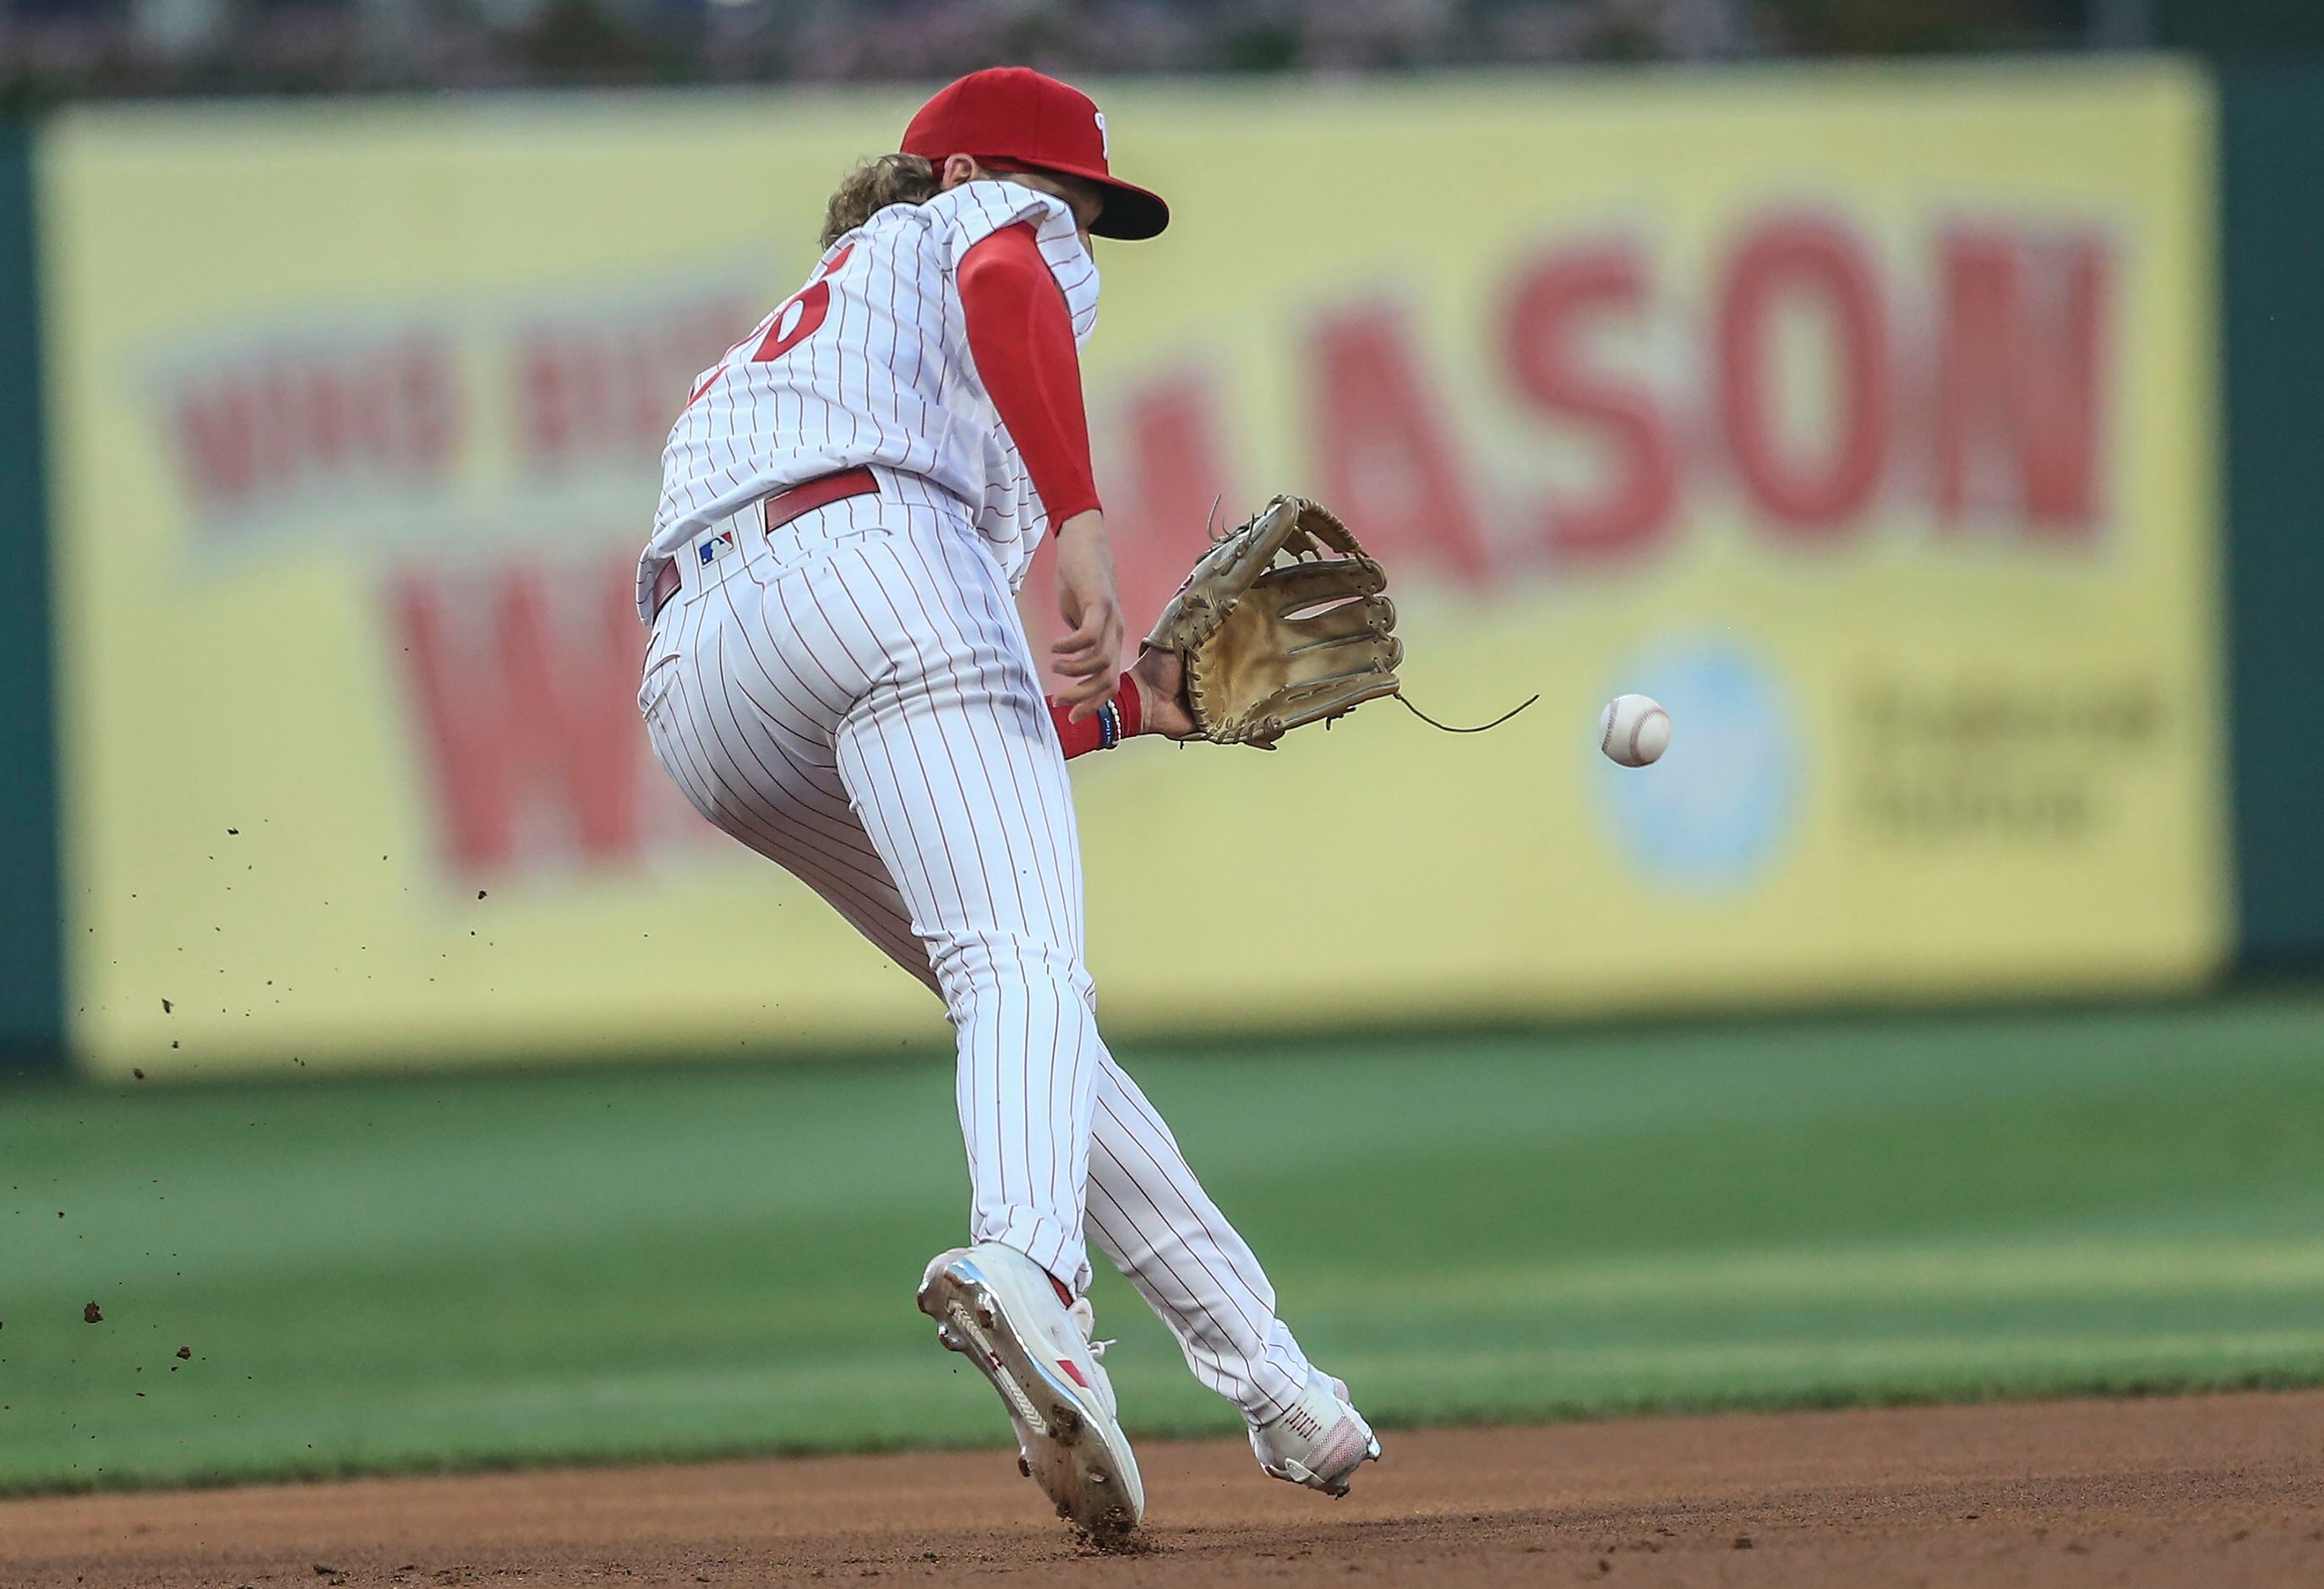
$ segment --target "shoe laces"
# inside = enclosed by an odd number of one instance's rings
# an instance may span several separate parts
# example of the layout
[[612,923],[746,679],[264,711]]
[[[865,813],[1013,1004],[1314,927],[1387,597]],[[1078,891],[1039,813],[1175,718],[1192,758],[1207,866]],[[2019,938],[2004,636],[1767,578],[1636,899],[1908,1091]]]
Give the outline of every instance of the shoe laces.
[[1094,1360],[1102,1359],[1108,1347],[1115,1344],[1115,1340],[1100,1340],[1094,1337],[1094,1309],[1086,1297],[1075,1298],[1068,1311],[1090,1349],[1091,1357]]

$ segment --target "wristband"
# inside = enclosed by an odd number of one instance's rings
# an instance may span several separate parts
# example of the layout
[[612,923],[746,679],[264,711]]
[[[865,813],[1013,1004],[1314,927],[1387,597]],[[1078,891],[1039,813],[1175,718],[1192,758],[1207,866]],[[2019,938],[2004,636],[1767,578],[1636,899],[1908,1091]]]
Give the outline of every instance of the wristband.
[[1124,740],[1138,735],[1142,730],[1142,697],[1132,675],[1125,670],[1119,679],[1114,696],[1109,706],[1118,708],[1120,724],[1118,738]]
[[1113,749],[1124,740],[1139,733],[1142,726],[1141,703],[1133,679],[1125,672],[1118,681],[1116,692],[1089,717],[1078,723],[1069,721],[1068,709],[1053,699],[1048,704],[1061,748],[1067,760],[1095,751]]

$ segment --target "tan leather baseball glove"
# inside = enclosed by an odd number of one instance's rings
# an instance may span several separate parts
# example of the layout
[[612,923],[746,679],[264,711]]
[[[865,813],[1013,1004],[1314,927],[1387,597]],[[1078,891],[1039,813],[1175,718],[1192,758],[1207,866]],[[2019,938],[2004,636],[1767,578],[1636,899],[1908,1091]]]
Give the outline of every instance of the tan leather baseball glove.
[[1184,663],[1185,700],[1202,738],[1270,748],[1288,730],[1345,715],[1360,704],[1397,692],[1401,642],[1394,636],[1395,608],[1383,594],[1386,574],[1333,513],[1305,497],[1277,496],[1256,515],[1213,543],[1163,611],[1144,646],[1177,653]]

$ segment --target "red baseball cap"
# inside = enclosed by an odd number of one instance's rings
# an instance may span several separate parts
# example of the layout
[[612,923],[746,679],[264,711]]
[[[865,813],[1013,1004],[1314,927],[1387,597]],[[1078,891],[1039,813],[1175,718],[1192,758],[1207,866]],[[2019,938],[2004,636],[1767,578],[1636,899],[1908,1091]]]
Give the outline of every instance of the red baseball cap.
[[1030,169],[1080,178],[1103,189],[1102,212],[1090,229],[1096,235],[1127,241],[1155,236],[1168,222],[1167,206],[1157,194],[1113,178],[1109,170],[1105,120],[1093,100],[1071,86],[1025,67],[986,69],[961,78],[937,92],[910,120],[899,150],[940,163],[952,153],[968,154],[981,161],[1010,161]]

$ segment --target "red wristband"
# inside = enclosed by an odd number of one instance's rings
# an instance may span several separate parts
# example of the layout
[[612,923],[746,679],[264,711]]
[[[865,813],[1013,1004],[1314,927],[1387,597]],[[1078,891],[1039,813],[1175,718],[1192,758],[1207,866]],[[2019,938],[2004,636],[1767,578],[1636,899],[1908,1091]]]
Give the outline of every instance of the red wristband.
[[1109,749],[1140,732],[1142,725],[1142,703],[1131,676],[1125,672],[1118,681],[1114,695],[1088,717],[1077,723],[1069,720],[1070,708],[1054,699],[1047,702],[1062,751],[1067,760],[1098,750]]
[[1142,698],[1132,675],[1125,670],[1118,681],[1113,701],[1119,709],[1120,721],[1120,738],[1125,740],[1139,734],[1142,729]]

